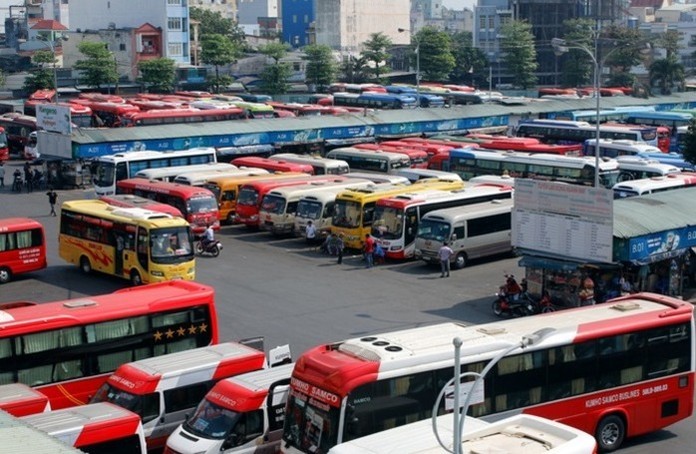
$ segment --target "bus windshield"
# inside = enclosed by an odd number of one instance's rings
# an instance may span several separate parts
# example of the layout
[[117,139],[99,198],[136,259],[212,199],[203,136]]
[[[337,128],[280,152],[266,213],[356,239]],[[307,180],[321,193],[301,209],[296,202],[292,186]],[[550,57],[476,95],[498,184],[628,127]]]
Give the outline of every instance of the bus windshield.
[[619,169],[614,171],[600,171],[599,178],[599,183],[601,187],[608,188],[612,188],[619,180],[620,173]]
[[285,210],[285,204],[286,200],[282,197],[274,195],[266,195],[263,200],[261,209],[266,212],[273,214],[282,214]]
[[204,399],[200,404],[191,418],[184,423],[185,428],[195,435],[209,439],[224,439],[240,419],[243,414],[227,409],[208,400]]
[[219,200],[221,195],[221,188],[217,184],[211,183],[207,183],[203,185],[204,188],[209,190],[210,191],[214,194],[216,200]]
[[151,231],[151,258],[154,263],[166,264],[181,263],[189,261],[193,259],[193,252],[189,235],[189,228],[183,227],[160,229],[155,229]]
[[339,420],[340,413],[338,408],[333,407],[303,395],[294,395],[291,391],[286,408],[285,425],[283,438],[289,446],[293,446],[304,452],[316,452],[327,453],[331,447],[337,444]]
[[97,168],[94,178],[94,182],[95,186],[102,187],[109,187],[114,185],[115,169],[114,163],[108,162],[99,162]]
[[394,208],[381,206],[376,206],[375,211],[374,220],[371,233],[374,237],[391,240],[400,238],[402,233],[403,210]]
[[320,217],[321,213],[322,206],[320,202],[307,200],[302,200],[298,203],[297,214],[298,217],[310,219],[315,220]]
[[142,417],[142,412],[143,396],[138,395],[121,390],[106,382],[96,393],[90,403],[109,402],[136,413]]
[[242,188],[239,192],[237,203],[239,205],[253,206],[257,205],[258,199],[258,193],[255,189],[251,188]]
[[447,240],[450,236],[450,225],[444,222],[427,219],[422,219],[420,223],[418,231],[418,237],[428,240],[443,242]]
[[218,205],[216,199],[212,196],[206,196],[202,197],[198,197],[192,198],[187,201],[187,208],[188,212],[193,214],[198,213],[202,213],[214,211],[218,210]]
[[358,202],[345,201],[341,200],[336,202],[336,211],[333,217],[332,225],[337,227],[356,228],[360,226],[361,216],[361,206]]

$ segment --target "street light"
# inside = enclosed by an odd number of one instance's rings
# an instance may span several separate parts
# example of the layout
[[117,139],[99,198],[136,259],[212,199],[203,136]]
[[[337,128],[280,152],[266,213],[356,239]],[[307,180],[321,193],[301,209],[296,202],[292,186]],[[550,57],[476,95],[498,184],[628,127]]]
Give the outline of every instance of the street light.
[[[420,45],[418,37],[415,34],[410,36],[416,43],[415,51],[416,57],[416,80],[417,102],[420,107],[419,90],[420,92]],[[400,33],[406,32],[410,32],[410,29],[399,28],[396,30]]]
[[[480,373],[474,372],[461,373],[461,347],[463,343],[459,337],[453,339],[453,344],[455,348],[454,369],[454,377],[445,384],[439,394],[432,409],[432,423],[433,431],[439,444],[450,454],[461,454],[461,443],[465,418],[473,395],[475,391],[490,370],[503,358],[514,351],[538,344],[557,330],[553,328],[543,328],[535,332],[524,336],[521,340],[505,349],[489,361],[485,368]],[[448,449],[439,436],[436,423],[439,404],[446,391],[454,383],[453,393],[454,401],[453,424],[453,450]],[[459,405],[460,395],[460,382],[463,377],[476,377],[468,392],[461,410]]]
[[[57,104],[59,100],[58,88],[57,77],[57,58],[55,48],[55,42],[49,36],[45,35],[38,35],[38,40],[43,42],[47,44],[51,51],[53,58],[53,78],[55,93],[55,103]],[[64,41],[68,41],[68,36],[61,34],[57,37]]]

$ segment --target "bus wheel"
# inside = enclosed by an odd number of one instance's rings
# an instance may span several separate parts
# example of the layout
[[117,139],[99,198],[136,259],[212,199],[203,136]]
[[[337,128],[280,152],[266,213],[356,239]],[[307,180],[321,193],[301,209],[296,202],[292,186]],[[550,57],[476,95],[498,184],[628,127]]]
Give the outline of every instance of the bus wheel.
[[467,258],[465,253],[463,252],[462,252],[458,254],[457,255],[455,259],[454,264],[455,269],[461,269],[467,266]]
[[89,274],[92,270],[91,264],[88,258],[84,256],[83,255],[80,259],[80,268],[84,274]]
[[10,269],[6,267],[2,267],[1,269],[0,267],[0,284],[8,283],[11,279],[11,273]]
[[133,286],[138,286],[143,284],[142,279],[138,271],[134,270],[130,272],[130,281]]
[[601,420],[595,432],[595,436],[600,452],[610,452],[614,451],[620,447],[625,437],[625,424],[622,418],[616,415],[609,415]]

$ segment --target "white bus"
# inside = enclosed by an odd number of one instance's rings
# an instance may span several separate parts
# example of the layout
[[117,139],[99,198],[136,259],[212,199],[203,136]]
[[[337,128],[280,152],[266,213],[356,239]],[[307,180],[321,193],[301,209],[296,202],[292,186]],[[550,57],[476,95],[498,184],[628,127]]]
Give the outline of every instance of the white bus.
[[137,151],[121,153],[99,157],[96,163],[96,169],[92,176],[97,196],[115,194],[117,181],[134,177],[139,171],[150,168],[156,168],[202,164],[217,162],[216,152],[215,148],[207,147],[205,148],[194,148],[186,150],[157,152],[158,151]]
[[685,172],[683,173],[671,174],[664,176],[641,179],[617,183],[613,188],[615,199],[626,198],[636,196],[646,195],[658,192],[688,187],[696,185],[696,173],[689,173]]
[[[488,423],[476,418],[469,417],[464,420],[461,453],[490,453],[523,454],[537,453],[552,454],[594,454],[596,450],[596,442],[591,435],[561,423],[525,414],[513,416],[493,423]],[[441,454],[445,451],[435,438],[432,420],[428,419],[383,431],[337,445],[329,450],[329,454],[397,454],[408,453],[429,454]],[[436,418],[436,422],[438,434],[442,442],[451,450],[453,441],[453,414],[449,413]]]
[[263,169],[244,167],[233,169],[222,169],[203,171],[189,172],[178,175],[174,178],[174,182],[190,186],[203,186],[210,178],[233,176],[250,176],[267,175],[271,174],[267,170]]
[[681,173],[681,171],[678,167],[668,164],[664,164],[657,161],[633,156],[621,156],[617,158],[619,169],[619,173],[618,182],[642,179]]
[[[633,156],[642,153],[663,153],[658,147],[641,142],[623,139],[619,140],[605,139],[600,139],[599,144],[599,157],[616,158],[623,156]],[[588,139],[583,144],[583,154],[587,156],[595,156],[595,149],[596,139]]]
[[268,159],[311,165],[314,169],[314,174],[317,175],[331,174],[336,175],[345,174],[350,172],[349,164],[344,161],[311,155],[302,155],[290,153],[282,153],[278,154],[272,155]]
[[175,177],[182,174],[202,171],[225,170],[236,170],[237,166],[227,163],[210,162],[212,163],[179,166],[150,168],[139,171],[135,174],[135,177],[145,178],[149,180],[156,180],[168,182],[174,181]]
[[337,148],[328,152],[326,156],[329,158],[340,160],[347,162],[351,170],[384,173],[395,173],[398,169],[411,168],[411,163],[410,158],[404,154],[390,152],[377,150],[371,150],[348,147]]
[[513,204],[512,199],[504,199],[433,211],[425,215],[421,220],[415,242],[415,257],[428,263],[439,264],[438,252],[443,243],[447,241],[454,252],[450,260],[454,268],[461,269],[472,259],[508,252],[512,250],[511,239],[511,215]]
[[455,173],[431,169],[406,168],[395,170],[394,175],[402,176],[408,179],[412,183],[422,179],[432,178],[457,180],[461,181],[461,177]]

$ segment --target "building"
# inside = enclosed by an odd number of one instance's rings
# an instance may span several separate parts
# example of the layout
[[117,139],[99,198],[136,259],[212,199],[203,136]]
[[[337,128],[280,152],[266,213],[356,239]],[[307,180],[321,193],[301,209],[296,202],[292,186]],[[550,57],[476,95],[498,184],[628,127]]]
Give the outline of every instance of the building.
[[306,45],[310,44],[310,26],[315,20],[314,7],[316,0],[282,0],[281,6],[282,14],[282,41],[288,43],[294,48],[302,47]]
[[279,7],[278,0],[237,0],[237,19],[239,27],[248,35],[268,37],[279,32],[278,17],[279,19]]
[[[654,35],[660,35],[671,30],[680,33],[680,39],[678,52],[680,60],[687,70],[692,69],[696,66],[696,59],[693,54],[696,47],[696,4],[674,4],[654,10],[654,21],[646,22],[640,24],[639,29],[644,32]],[[661,54],[655,55],[655,58],[665,58],[664,49],[657,49]]]

